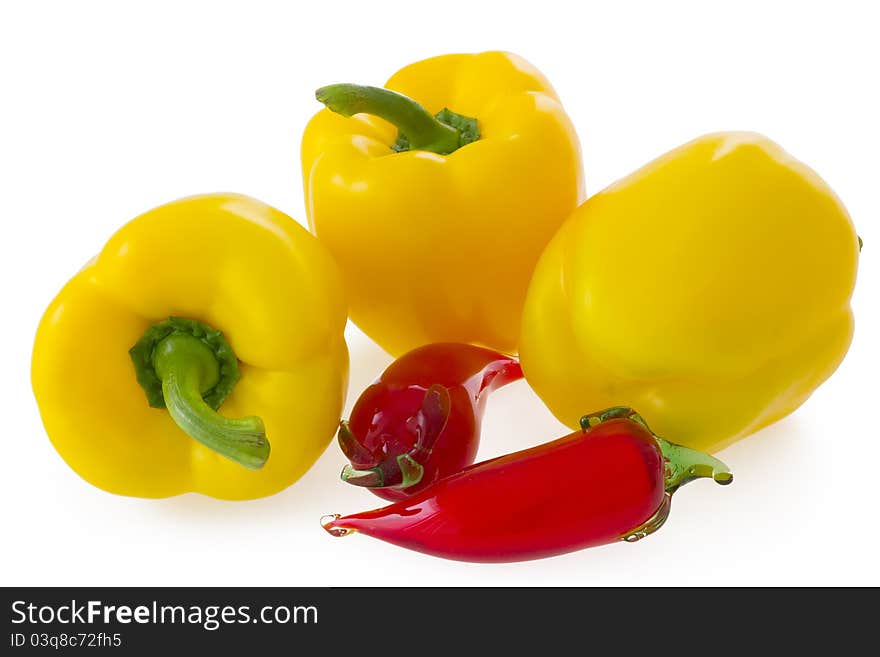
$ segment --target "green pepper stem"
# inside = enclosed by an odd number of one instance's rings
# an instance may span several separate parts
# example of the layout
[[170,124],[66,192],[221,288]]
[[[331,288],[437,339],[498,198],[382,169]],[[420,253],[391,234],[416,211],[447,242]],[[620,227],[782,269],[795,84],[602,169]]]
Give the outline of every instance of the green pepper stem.
[[365,470],[357,469],[347,463],[342,470],[341,477],[342,481],[354,485],[373,488],[377,487],[381,488],[384,484],[384,471],[379,467],[375,467]]
[[217,383],[219,376],[219,365],[211,349],[200,338],[180,333],[173,333],[157,344],[152,357],[155,371],[162,382],[162,391],[168,412],[180,428],[190,436],[225,457],[249,469],[255,470],[261,468],[268,458],[270,449],[262,420],[254,416],[237,419],[225,418],[212,409],[203,398],[203,394]]
[[654,435],[666,461],[665,476],[665,483],[667,492],[671,493],[681,486],[693,480],[700,478],[711,478],[720,485],[732,484],[733,476],[726,464],[712,456],[696,450],[669,442]]
[[410,149],[429,151],[441,154],[448,154],[458,149],[461,144],[459,131],[435,118],[421,105],[413,99],[393,91],[377,87],[342,83],[325,86],[316,91],[316,98],[333,112],[349,117],[358,113],[367,113],[383,119],[397,127],[401,133],[407,137]]

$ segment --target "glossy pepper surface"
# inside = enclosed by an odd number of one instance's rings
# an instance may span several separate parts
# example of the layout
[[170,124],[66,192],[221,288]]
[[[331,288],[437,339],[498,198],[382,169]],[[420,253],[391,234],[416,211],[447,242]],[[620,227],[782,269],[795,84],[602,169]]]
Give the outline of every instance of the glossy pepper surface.
[[334,536],[362,533],[404,547],[436,556],[465,561],[500,562],[536,559],[622,540],[634,542],[657,530],[669,515],[671,495],[681,485],[699,477],[711,477],[721,484],[731,483],[732,475],[724,464],[710,456],[668,442],[653,435],[638,415],[628,408],[615,408],[582,418],[583,429],[552,442],[474,465],[439,481],[406,500],[372,511],[346,516],[328,516],[322,519],[322,526]]
[[389,79],[385,89],[339,83],[318,90],[318,98],[330,108],[320,111],[307,126],[302,140],[302,162],[307,210],[311,228],[332,251],[344,273],[352,320],[382,347],[396,356],[424,344],[439,342],[476,343],[506,353],[515,352],[524,297],[532,270],[541,250],[584,195],[578,140],[550,83],[526,61],[505,52],[487,53],[436,57],[407,66]]
[[681,444],[706,451],[715,451],[794,411],[839,366],[851,341],[854,323],[849,300],[855,284],[859,244],[852,222],[840,200],[817,174],[761,135],[750,133],[723,133],[704,136],[674,150],[594,196],[576,210],[545,250],[533,276],[524,313],[520,357],[527,380],[559,419],[570,426],[577,426],[580,408],[627,404],[636,407],[661,435],[674,435]]
[[489,393],[522,377],[521,367],[514,358],[484,348],[458,343],[437,343],[417,348],[403,355],[388,367],[375,383],[366,388],[357,400],[349,420],[341,423],[338,435],[340,446],[351,462],[343,471],[342,478],[348,483],[368,487],[378,496],[391,500],[404,499],[441,478],[473,463],[478,449],[482,417]]
[[188,198],[156,208],[133,220],[112,236],[99,255],[71,279],[46,310],[38,330],[32,359],[32,383],[47,433],[61,456],[83,478],[108,492],[141,497],[165,497],[191,491],[226,499],[243,499],[269,495],[286,487],[303,474],[331,440],[343,405],[349,363],[343,335],[346,313],[341,277],[330,255],[316,239],[286,215],[249,197],[223,194]]

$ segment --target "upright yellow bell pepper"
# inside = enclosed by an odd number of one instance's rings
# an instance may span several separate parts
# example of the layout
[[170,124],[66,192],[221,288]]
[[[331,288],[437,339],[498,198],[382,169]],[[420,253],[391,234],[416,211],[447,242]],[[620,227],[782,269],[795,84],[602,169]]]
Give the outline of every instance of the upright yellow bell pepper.
[[819,176],[766,138],[749,132],[707,135],[675,149],[586,201],[568,220],[543,253],[529,288],[519,353],[526,378],[559,419],[575,428],[584,409],[625,405],[635,407],[660,434],[703,452],[723,447],[794,411],[840,364],[852,339],[853,319],[849,301],[855,284],[859,242],[845,207]]
[[330,248],[344,272],[352,320],[388,352],[398,355],[423,344],[442,341],[478,343],[503,352],[515,351],[525,291],[537,258],[560,224],[582,199],[583,187],[579,147],[575,132],[549,82],[527,62],[509,53],[438,56],[406,67],[390,78],[385,89],[342,84],[321,88],[316,95],[328,108],[318,113],[307,126],[302,140],[302,164],[308,216],[312,230]]
[[111,238],[102,251],[62,289],[45,313],[37,332],[32,361],[32,383],[47,433],[59,453],[78,474],[100,488],[117,494],[155,498],[193,491],[223,499],[255,498],[280,491],[301,476],[328,444],[338,423],[346,390],[348,358],[343,332],[347,316],[341,277],[329,253],[309,233],[284,214],[251,198],[233,195],[210,195],[184,199],[152,210],[128,223]]

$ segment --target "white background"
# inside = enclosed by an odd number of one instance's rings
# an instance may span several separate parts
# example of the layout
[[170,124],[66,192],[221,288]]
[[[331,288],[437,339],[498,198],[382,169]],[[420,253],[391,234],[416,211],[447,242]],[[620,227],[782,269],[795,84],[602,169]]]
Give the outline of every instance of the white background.
[[[878,255],[880,251],[880,122],[878,22],[868,2],[595,3],[551,2],[287,2],[154,2],[4,2],[0,11],[0,189],[2,193],[2,404],[0,583],[27,585],[383,585],[880,584],[877,550],[878,404]],[[159,502],[106,494],[79,479],[57,456],[43,432],[29,382],[30,351],[39,316],[56,292],[122,223],[150,207],[193,193],[228,190],[250,194],[304,221],[298,145],[305,122],[318,108],[312,90],[338,80],[380,84],[400,66],[430,55],[508,49],[530,59],[554,84],[581,136],[589,194],[656,156],[704,132],[734,128],[763,132],[820,172],[846,203],[865,242],[855,297],[856,333],[849,355],[836,374],[794,415],[720,453],[737,474],[731,488],[698,481],[677,493],[671,518],[659,533],[635,545],[618,544],[537,562],[503,565],[460,564],[419,555],[361,536],[332,540],[317,524],[321,514],[362,510],[378,505],[376,497],[337,481],[344,460],[334,443],[301,481],[270,499],[230,504],[192,494]],[[522,382],[501,391],[489,402],[481,458],[543,442],[565,432]],[[391,360],[350,325],[351,381],[348,404]]]

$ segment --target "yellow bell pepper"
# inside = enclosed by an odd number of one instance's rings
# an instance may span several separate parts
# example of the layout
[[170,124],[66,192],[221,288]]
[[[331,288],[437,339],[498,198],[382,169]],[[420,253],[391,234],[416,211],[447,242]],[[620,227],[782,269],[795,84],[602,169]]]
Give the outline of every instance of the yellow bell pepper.
[[330,108],[320,111],[307,126],[302,140],[302,164],[308,218],[313,231],[331,250],[343,270],[353,322],[394,356],[430,342],[474,342],[502,352],[515,351],[524,297],[533,268],[544,246],[584,195],[578,137],[551,86],[539,72],[519,57],[498,51],[479,54],[441,56],[409,65],[390,78],[385,89],[342,84],[320,88],[316,97]]
[[844,206],[820,176],[765,138],[752,133],[723,133],[704,136],[677,148],[589,199],[569,218],[542,255],[530,285],[524,312],[520,357],[526,378],[560,421],[575,428],[585,409],[623,405],[636,407],[657,432],[696,450],[715,451],[794,411],[841,364],[854,332],[849,299],[854,288],[860,243]]
[[348,356],[343,334],[347,315],[341,277],[329,253],[309,233],[284,214],[251,198],[234,195],[208,195],[180,200],[149,211],[125,225],[63,289],[49,306],[38,328],[32,359],[32,383],[47,433],[58,452],[79,475],[100,488],[117,494],[154,498],[194,491],[222,499],[248,499],[279,492],[302,475],[326,447],[339,421],[347,383]]

